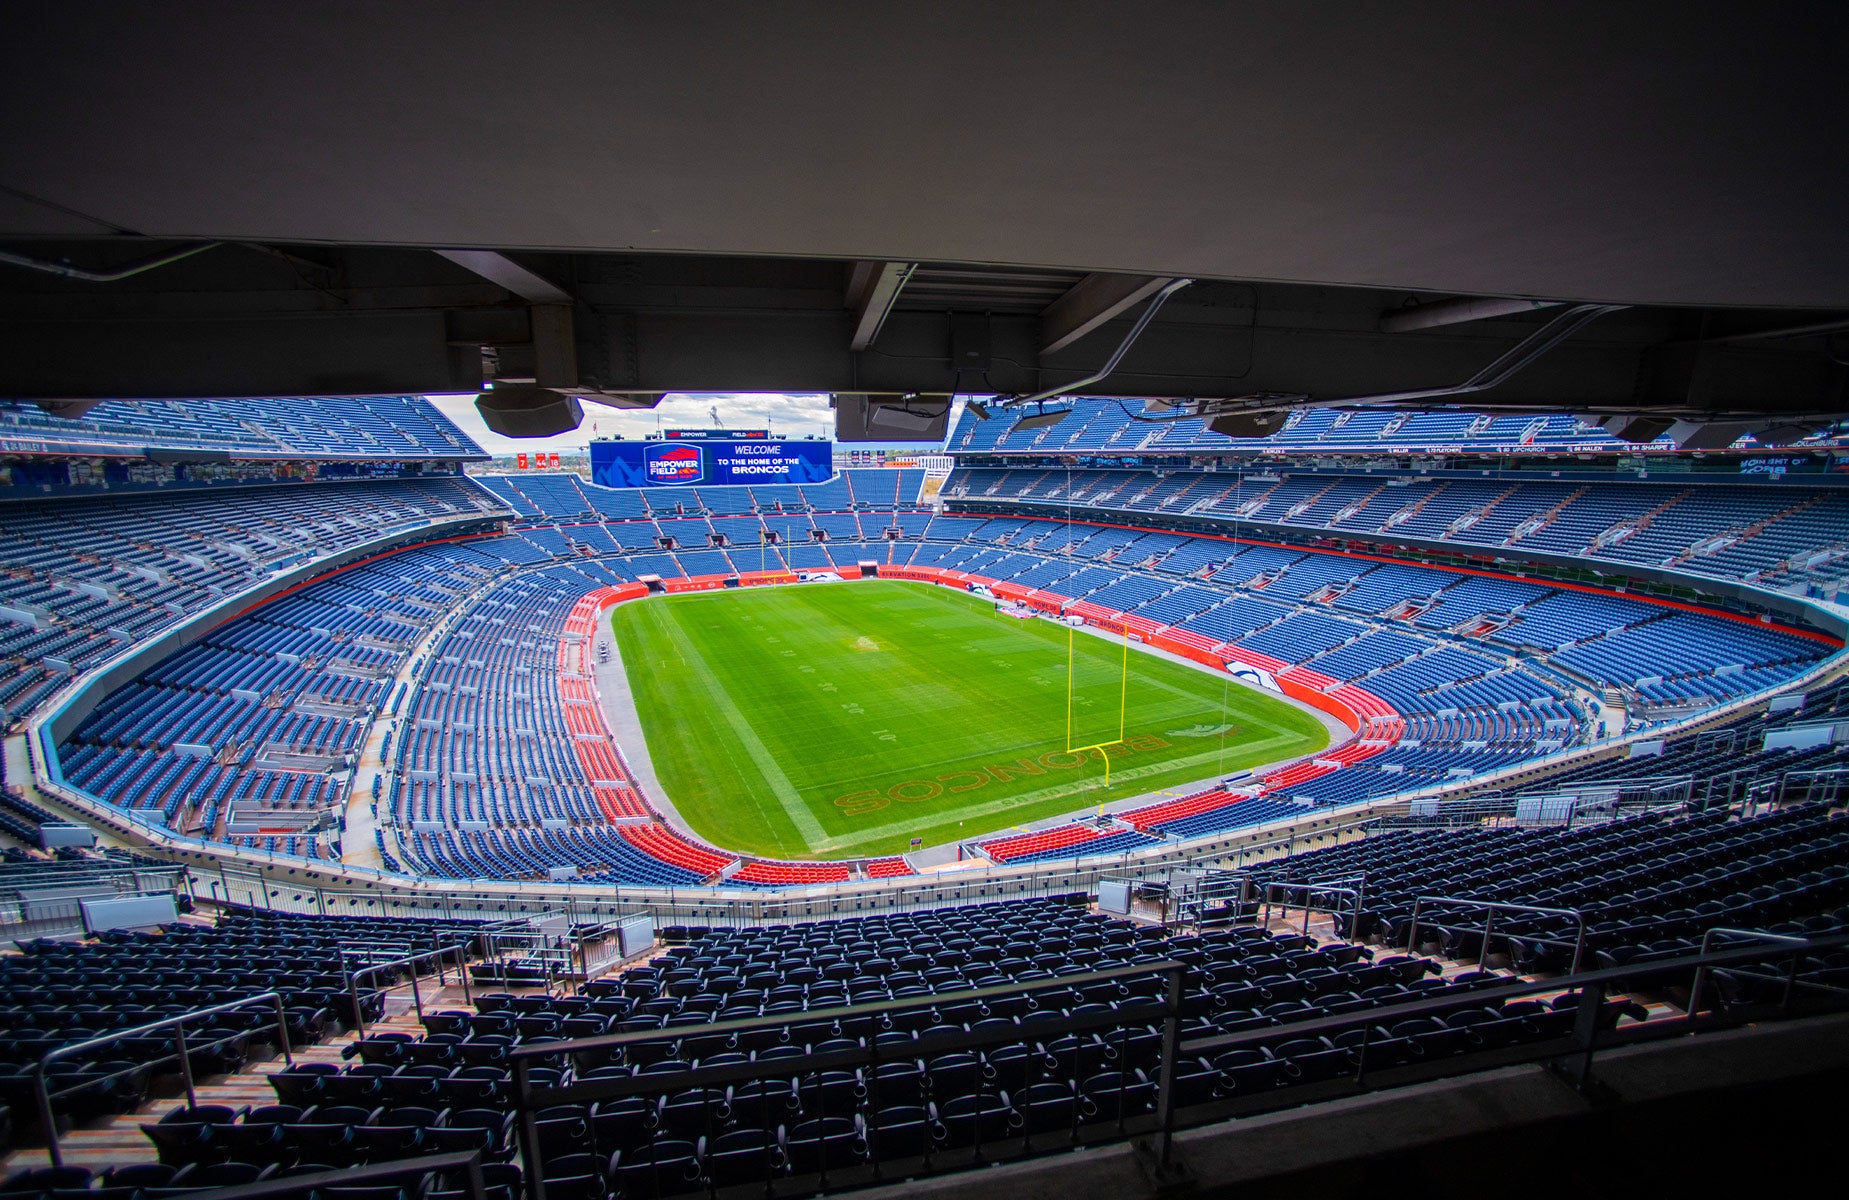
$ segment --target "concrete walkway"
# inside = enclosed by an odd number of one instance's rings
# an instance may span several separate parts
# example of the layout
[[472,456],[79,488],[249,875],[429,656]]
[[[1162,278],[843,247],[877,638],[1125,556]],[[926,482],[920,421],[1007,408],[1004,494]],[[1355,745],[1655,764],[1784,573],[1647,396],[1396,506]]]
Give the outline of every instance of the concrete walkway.
[[[629,686],[626,668],[606,613],[594,629],[593,638],[610,646],[608,662],[598,661],[595,650],[592,683],[605,722],[647,803],[673,827],[696,840],[705,840],[692,831],[662,786],[654,768],[640,718]],[[645,603],[646,598],[626,602]]]

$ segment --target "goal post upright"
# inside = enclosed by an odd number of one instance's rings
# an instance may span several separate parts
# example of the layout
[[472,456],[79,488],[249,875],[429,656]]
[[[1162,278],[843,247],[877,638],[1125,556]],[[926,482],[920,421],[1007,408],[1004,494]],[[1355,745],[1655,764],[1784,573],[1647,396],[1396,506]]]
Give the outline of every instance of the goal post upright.
[[1076,627],[1068,624],[1068,678],[1066,716],[1066,753],[1076,753],[1097,750],[1104,764],[1104,777],[1101,786],[1108,787],[1110,774],[1109,745],[1122,744],[1127,734],[1127,694],[1129,645],[1128,628],[1124,626],[1120,682],[1119,734],[1115,742],[1101,742],[1078,746],[1073,745],[1074,712],[1076,677]]
[[1066,732],[1065,741],[1067,752],[1071,752],[1075,679],[1075,646],[1074,642],[1075,630],[1068,625],[1068,679],[1066,713]]
[[[1127,733],[1127,703],[1128,651],[1129,641],[1127,625],[1122,625],[1123,639],[1123,654],[1120,683],[1120,705],[1119,742],[1123,741]],[[1107,782],[1108,780],[1108,762],[1107,764]]]

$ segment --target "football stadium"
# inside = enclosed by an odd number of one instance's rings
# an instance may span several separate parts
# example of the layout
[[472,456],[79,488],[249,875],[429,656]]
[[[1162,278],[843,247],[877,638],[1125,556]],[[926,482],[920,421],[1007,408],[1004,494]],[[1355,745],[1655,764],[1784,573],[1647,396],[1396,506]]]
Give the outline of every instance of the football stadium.
[[[0,1195],[7,1200],[569,1200],[836,1195],[1425,1196],[1750,1186],[1825,1174],[1849,1062],[1849,262],[1823,94],[1841,95],[1842,28],[1808,7],[1703,26],[1668,6],[1561,16],[1245,12],[1186,6],[985,9],[956,3],[1021,72],[975,100],[921,89],[918,64],[964,53],[944,24],[912,11],[721,5],[709,13],[481,10],[459,29],[325,4],[309,27],[283,10],[27,6],[0,191]],[[625,64],[623,89],[545,69],[600,51]],[[1454,79],[1466,113],[1400,88],[1401,69]],[[443,73],[488,43],[512,47],[496,79]],[[1794,147],[1816,157],[1804,187],[1762,187]],[[1043,153],[1061,128],[1084,169]]]

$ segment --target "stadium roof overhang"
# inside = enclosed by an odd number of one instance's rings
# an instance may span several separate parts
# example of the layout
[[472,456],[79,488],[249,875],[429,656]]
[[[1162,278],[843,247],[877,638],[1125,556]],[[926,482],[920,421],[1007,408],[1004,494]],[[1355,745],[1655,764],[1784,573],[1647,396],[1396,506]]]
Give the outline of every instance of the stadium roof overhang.
[[12,16],[15,53],[1,87],[0,242],[0,395],[78,396],[471,390],[489,373],[646,405],[666,390],[1031,395],[1094,374],[1167,280],[1190,278],[1093,394],[1216,400],[1227,409],[1341,401],[1432,407],[1578,302],[1616,306],[1465,404],[1478,409],[1655,412],[1761,423],[1842,414],[1849,357],[1849,163],[1836,149],[1849,94],[1847,25],[1828,4],[1750,10],[1677,4],[1326,10],[1276,7],[949,2],[930,6],[733,5],[471,9],[465,16],[352,6],[40,5]]

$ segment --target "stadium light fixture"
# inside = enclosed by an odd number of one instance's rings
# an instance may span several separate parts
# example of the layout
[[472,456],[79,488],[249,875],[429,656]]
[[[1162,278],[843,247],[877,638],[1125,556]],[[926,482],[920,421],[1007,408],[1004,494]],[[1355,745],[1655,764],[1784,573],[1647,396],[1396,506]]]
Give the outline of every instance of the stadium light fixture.
[[1027,430],[1049,427],[1063,421],[1072,412],[1070,408],[1047,410],[1042,407],[1039,411],[1021,416],[1011,428],[1010,433]]
[[870,404],[867,420],[868,427],[883,427],[913,434],[925,433],[942,417],[928,412],[915,411],[909,405],[913,397],[908,395],[900,405],[884,404]]
[[582,421],[582,410],[575,397],[551,389],[528,385],[505,385],[500,388],[483,392],[476,401],[475,407],[489,429],[496,434],[511,438],[534,438],[551,436],[575,430]]
[[1269,436],[1282,428],[1291,413],[1288,409],[1256,409],[1252,410],[1221,412],[1209,417],[1206,424],[1208,431],[1219,435],[1236,438],[1257,438]]

